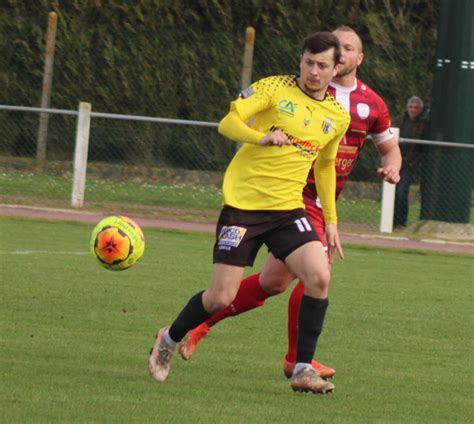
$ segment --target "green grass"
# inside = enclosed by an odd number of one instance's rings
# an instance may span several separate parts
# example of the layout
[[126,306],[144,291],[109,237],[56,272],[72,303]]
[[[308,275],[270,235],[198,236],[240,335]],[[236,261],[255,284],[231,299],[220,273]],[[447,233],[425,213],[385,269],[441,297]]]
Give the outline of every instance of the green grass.
[[[95,180],[88,180],[86,185],[85,198],[86,202],[94,202],[102,205],[119,203],[131,205],[156,206],[160,207],[211,210],[217,213],[221,207],[221,190],[214,187],[195,187],[180,185],[168,185],[146,182]],[[5,196],[19,196],[30,198],[32,202],[40,202],[44,205],[45,199],[55,199],[69,201],[71,190],[71,177],[12,174],[0,174],[0,193]],[[380,216],[380,201],[361,199],[354,200],[341,198],[338,203],[338,213],[341,222],[355,224],[367,224],[378,227]],[[419,214],[419,205],[415,204],[410,208],[408,225],[418,221]],[[472,215],[474,224],[474,213]]]
[[[336,264],[331,291],[331,304],[319,346],[318,358],[337,368],[336,391],[332,396],[293,394],[281,371],[281,362],[286,349],[286,308],[288,293],[269,299],[264,307],[221,323],[204,340],[192,360],[187,363],[176,357],[169,379],[163,386],[154,382],[147,375],[147,356],[156,330],[173,319],[191,295],[207,286],[211,268],[212,235],[145,229],[147,246],[144,258],[136,267],[124,272],[112,272],[101,268],[88,254],[88,238],[93,226],[80,223],[36,221],[0,218],[0,263],[2,290],[0,305],[1,363],[0,422],[91,422],[128,423],[132,422],[203,423],[385,423],[470,422],[473,416],[472,321],[472,257],[353,247],[345,247],[346,261]],[[265,253],[263,248],[256,269],[260,266]]]
[[[181,185],[167,185],[143,182],[102,180],[87,180],[84,198],[90,202],[118,202],[151,206],[161,206],[219,210],[221,206],[221,191],[213,187],[196,187]],[[58,199],[69,200],[72,188],[72,182],[71,177],[37,175],[7,174],[0,174],[0,191],[1,195],[15,196],[38,197],[38,195],[43,199]]]

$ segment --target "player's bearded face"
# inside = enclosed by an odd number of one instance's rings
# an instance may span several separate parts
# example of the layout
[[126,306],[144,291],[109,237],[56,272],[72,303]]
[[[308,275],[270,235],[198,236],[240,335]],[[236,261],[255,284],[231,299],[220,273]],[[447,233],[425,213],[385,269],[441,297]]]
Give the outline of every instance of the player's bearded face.
[[354,71],[357,67],[358,66],[355,61],[351,61],[346,59],[341,58],[340,66],[337,73],[338,76],[344,76],[349,74]]
[[300,73],[299,84],[301,89],[311,96],[320,99],[324,96],[326,90],[329,83],[336,73],[336,69],[334,61],[334,49],[332,48],[326,51],[314,54],[306,52],[301,56],[300,67]]
[[334,34],[339,40],[341,44],[341,55],[340,64],[337,75],[341,77],[349,74],[355,71],[362,62],[363,58],[362,47],[361,43],[357,35],[349,31],[335,31]]

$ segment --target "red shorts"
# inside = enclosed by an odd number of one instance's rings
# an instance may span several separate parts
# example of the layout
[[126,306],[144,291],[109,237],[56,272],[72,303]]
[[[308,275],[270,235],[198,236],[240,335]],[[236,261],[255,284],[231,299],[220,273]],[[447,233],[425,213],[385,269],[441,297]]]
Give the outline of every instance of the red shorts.
[[327,243],[325,235],[325,224],[323,212],[321,208],[317,206],[315,197],[305,196],[303,193],[303,200],[307,214],[313,228],[316,232],[319,239],[325,248],[327,247]]

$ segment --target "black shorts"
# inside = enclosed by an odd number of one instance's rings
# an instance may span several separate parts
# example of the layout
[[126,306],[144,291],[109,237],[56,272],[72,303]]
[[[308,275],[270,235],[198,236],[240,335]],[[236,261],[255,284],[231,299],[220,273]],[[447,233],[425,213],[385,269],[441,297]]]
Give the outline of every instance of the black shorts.
[[291,253],[299,247],[311,241],[320,241],[311,225],[303,208],[287,211],[255,211],[241,210],[225,205],[221,212],[217,225],[214,249],[213,262],[244,267],[253,265],[256,256],[261,246],[265,244],[275,257],[283,261]]

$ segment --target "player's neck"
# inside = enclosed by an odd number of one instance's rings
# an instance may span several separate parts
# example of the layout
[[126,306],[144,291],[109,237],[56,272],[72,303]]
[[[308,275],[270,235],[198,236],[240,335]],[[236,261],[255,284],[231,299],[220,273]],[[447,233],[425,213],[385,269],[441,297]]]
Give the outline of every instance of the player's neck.
[[302,91],[307,95],[312,98],[316,100],[321,101],[325,99],[327,89],[327,85],[324,89],[322,89],[315,91],[307,89],[303,83],[302,83],[300,78],[297,78],[297,84],[301,91]]
[[346,87],[351,87],[355,85],[356,81],[356,73],[352,73],[342,76],[337,76],[333,78],[332,82],[341,86]]

